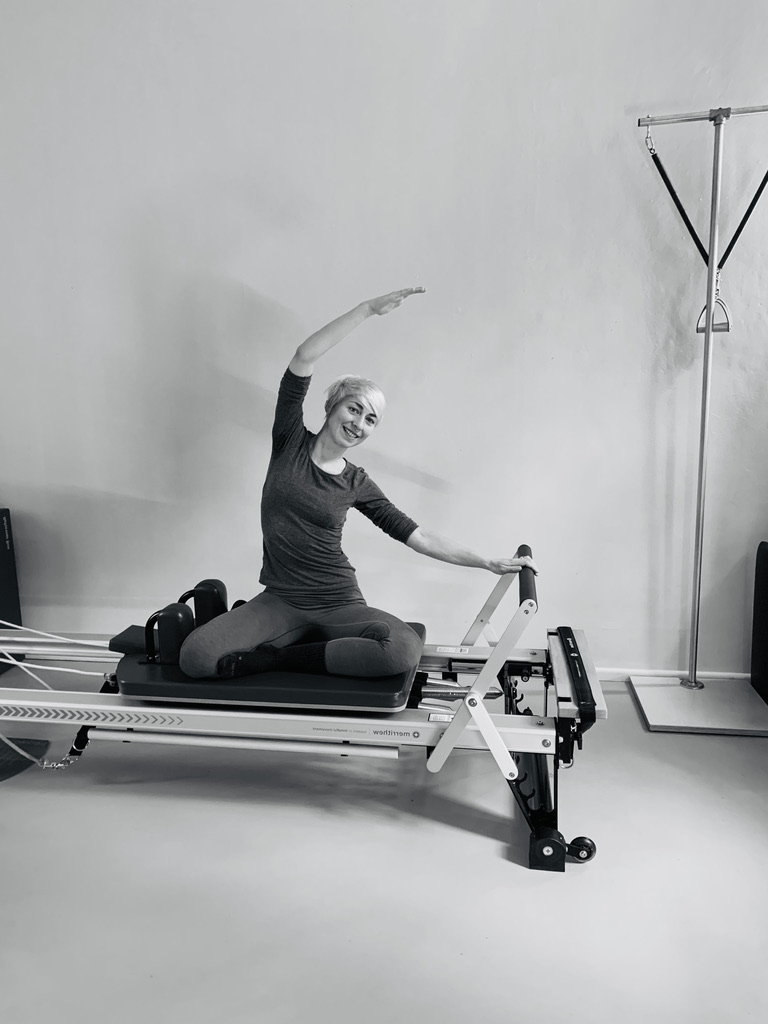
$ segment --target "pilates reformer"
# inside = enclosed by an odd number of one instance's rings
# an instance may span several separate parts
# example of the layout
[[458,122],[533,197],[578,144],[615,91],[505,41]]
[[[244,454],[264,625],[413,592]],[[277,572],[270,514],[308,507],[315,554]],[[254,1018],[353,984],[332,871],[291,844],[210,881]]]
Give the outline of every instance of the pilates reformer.
[[[49,640],[21,641],[17,630],[0,630],[0,647],[6,659],[24,669],[23,657],[105,660],[120,658],[115,670],[104,674],[100,693],[0,687],[1,732],[13,727],[15,738],[3,737],[0,752],[46,768],[65,768],[75,764],[89,746],[102,742],[176,744],[309,754],[398,758],[401,748],[425,748],[427,770],[438,773],[454,750],[491,753],[530,830],[529,868],[564,872],[567,858],[584,863],[597,853],[593,840],[581,836],[568,843],[558,829],[558,769],[570,767],[586,731],[608,713],[584,632],[566,627],[547,630],[548,649],[529,650],[515,647],[538,609],[534,572],[526,567],[519,574],[519,602],[500,638],[489,621],[513,581],[513,574],[502,576],[458,646],[424,645],[418,665],[397,676],[363,679],[289,672],[268,672],[226,681],[189,679],[178,667],[178,647],[190,629],[227,610],[226,586],[218,580],[204,580],[173,604],[151,616],[144,627],[131,626],[101,648],[56,645]],[[53,764],[42,760],[49,744],[21,736],[30,725],[78,729],[67,756]],[[497,699],[504,710],[494,714],[487,705]],[[418,623],[409,623],[424,640],[425,628]],[[521,704],[531,698],[538,704],[537,712]],[[525,546],[517,554],[531,554]]]

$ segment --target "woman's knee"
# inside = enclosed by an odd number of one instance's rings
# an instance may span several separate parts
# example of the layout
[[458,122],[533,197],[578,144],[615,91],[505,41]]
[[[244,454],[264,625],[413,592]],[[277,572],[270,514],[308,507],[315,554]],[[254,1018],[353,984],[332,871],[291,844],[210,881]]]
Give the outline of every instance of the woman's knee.
[[182,645],[179,658],[179,666],[184,674],[193,678],[205,678],[214,676],[219,656],[212,645],[206,641],[204,636],[199,635],[204,631],[202,627],[189,634]]
[[385,674],[396,674],[407,671],[417,665],[421,656],[423,645],[420,638],[411,627],[404,623],[400,623],[394,626],[390,625],[390,636],[382,645],[382,655],[386,668]]
[[185,674],[194,678],[206,678],[215,676],[217,664],[221,657],[233,650],[233,643],[244,630],[235,628],[242,616],[238,609],[221,615],[199,627],[189,634],[182,645],[178,664]]

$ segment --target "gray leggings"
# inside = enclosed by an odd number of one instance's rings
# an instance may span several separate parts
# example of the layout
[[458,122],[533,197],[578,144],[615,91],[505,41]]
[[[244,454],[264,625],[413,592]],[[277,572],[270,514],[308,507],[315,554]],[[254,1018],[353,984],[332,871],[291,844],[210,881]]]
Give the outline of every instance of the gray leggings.
[[[297,609],[271,594],[263,592],[247,603],[219,616],[195,630],[187,637],[181,649],[180,666],[183,672],[194,679],[215,677],[217,663],[225,655],[267,644],[277,647],[313,642],[326,642],[325,659],[327,672],[336,675],[370,677],[391,675],[402,672],[419,662],[423,642],[411,627],[390,613],[362,604],[354,604],[325,609]],[[389,636],[381,639],[364,638],[359,634],[373,622],[385,622],[389,627]]]

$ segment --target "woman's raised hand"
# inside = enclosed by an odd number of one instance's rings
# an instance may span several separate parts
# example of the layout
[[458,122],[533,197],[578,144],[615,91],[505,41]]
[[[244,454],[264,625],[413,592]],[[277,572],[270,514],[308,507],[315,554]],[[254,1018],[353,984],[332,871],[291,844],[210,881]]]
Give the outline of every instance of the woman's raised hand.
[[425,292],[425,287],[418,287],[402,289],[379,297],[368,300],[367,304],[373,314],[379,315],[383,315],[390,312],[400,306],[405,299],[414,294]]
[[327,324],[309,337],[299,346],[289,364],[290,371],[298,376],[311,376],[317,360],[346,337],[371,315],[383,315],[398,307],[410,295],[426,291],[422,286],[397,291],[359,303],[356,307]]

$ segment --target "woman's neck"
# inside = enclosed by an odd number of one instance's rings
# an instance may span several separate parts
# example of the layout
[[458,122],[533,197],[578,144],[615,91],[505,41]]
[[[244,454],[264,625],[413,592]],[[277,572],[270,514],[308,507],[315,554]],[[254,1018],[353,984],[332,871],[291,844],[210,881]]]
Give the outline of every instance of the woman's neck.
[[341,475],[346,465],[346,461],[343,454],[344,450],[334,443],[326,434],[324,427],[316,437],[311,452],[311,456],[313,463],[327,473],[334,475]]

